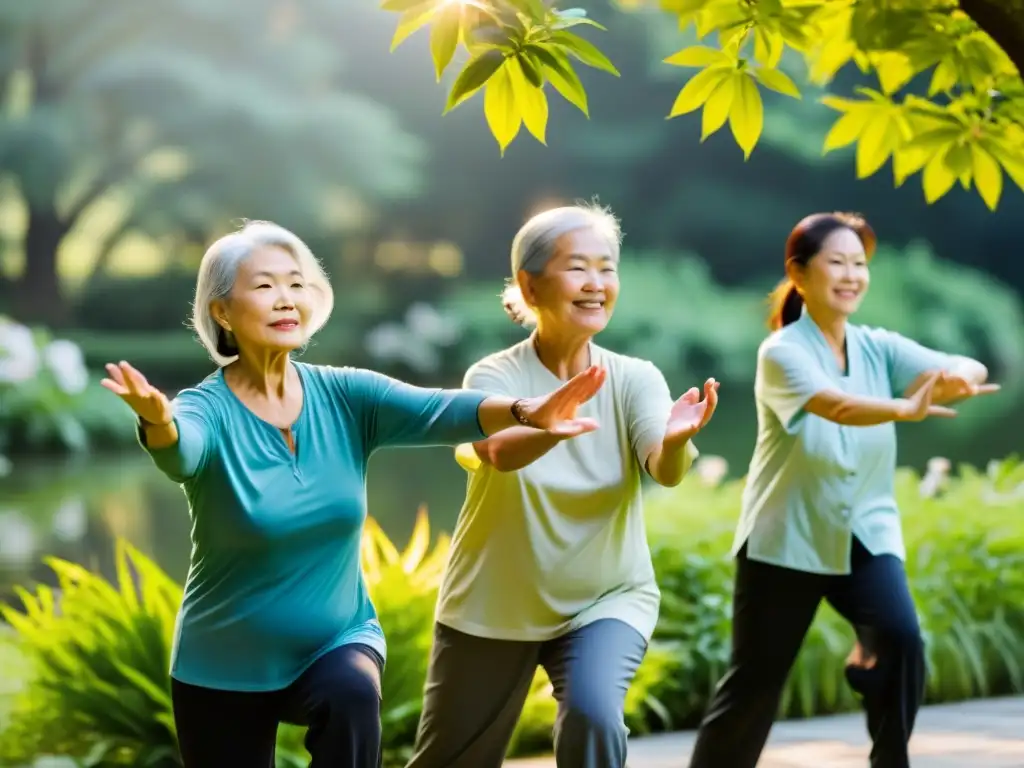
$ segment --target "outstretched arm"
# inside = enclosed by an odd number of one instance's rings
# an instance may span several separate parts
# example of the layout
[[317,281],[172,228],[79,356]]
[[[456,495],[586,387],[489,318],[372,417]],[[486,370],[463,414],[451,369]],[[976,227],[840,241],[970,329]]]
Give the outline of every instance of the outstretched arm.
[[757,396],[774,412],[786,429],[794,429],[806,412],[836,423],[848,426],[869,426],[898,421],[919,421],[929,416],[955,416],[955,411],[932,404],[931,395],[939,374],[935,371],[921,388],[910,398],[878,398],[849,394],[835,385],[806,351],[797,344],[789,343],[775,345],[762,350],[759,356],[757,379],[755,386]]
[[198,394],[191,390],[181,393],[172,405],[161,391],[151,385],[141,373],[123,360],[119,365],[109,364],[105,367],[110,377],[102,380],[102,385],[122,398],[138,416],[137,436],[141,445],[150,455],[159,469],[172,480],[180,483],[193,476],[202,465],[208,452],[212,431],[208,424],[208,415]]

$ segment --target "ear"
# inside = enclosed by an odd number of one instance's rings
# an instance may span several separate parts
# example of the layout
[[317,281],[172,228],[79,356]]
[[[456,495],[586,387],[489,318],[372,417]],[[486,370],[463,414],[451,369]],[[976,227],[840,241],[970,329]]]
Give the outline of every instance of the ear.
[[794,261],[786,262],[785,268],[787,277],[796,287],[802,295],[804,282],[806,277],[806,266],[798,263]]
[[535,277],[523,269],[516,274],[516,282],[519,287],[524,300],[531,308],[536,306],[536,294]]
[[226,331],[230,331],[231,329],[227,313],[227,308],[225,302],[221,298],[210,302],[210,312],[215,321]]

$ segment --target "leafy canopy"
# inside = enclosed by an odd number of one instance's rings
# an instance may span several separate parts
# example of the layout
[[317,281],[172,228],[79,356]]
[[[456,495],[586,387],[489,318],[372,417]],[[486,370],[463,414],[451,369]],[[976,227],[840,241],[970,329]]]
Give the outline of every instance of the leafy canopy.
[[[974,188],[991,210],[998,206],[1005,174],[1024,189],[1024,84],[1015,63],[954,0],[659,0],[661,9],[677,19],[680,30],[695,29],[699,41],[715,41],[682,49],[665,60],[666,64],[696,70],[669,109],[669,118],[701,111],[702,141],[727,124],[747,159],[761,136],[764,118],[763,89],[800,100],[801,89],[779,66],[787,49],[797,52],[806,61],[808,81],[827,86],[847,64],[875,77],[878,87],[857,87],[847,96],[828,95],[821,101],[839,114],[824,144],[823,153],[856,144],[857,178],[875,175],[890,159],[896,187],[919,172],[927,202],[942,198],[958,181],[966,189]],[[549,0],[383,0],[382,8],[400,14],[392,49],[421,27],[429,27],[432,56],[438,81],[452,64],[460,44],[469,54],[449,90],[446,113],[482,90],[486,119],[503,155],[523,127],[544,144],[548,117],[547,85],[588,115],[587,94],[574,68],[578,63],[619,76],[614,64],[577,28],[605,29],[579,8],[559,9]],[[642,6],[645,0],[619,0],[622,6]]]

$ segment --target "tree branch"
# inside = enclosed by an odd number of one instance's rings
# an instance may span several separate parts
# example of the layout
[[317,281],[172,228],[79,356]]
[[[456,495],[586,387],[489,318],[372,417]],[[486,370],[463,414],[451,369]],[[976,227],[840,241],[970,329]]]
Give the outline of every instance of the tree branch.
[[124,154],[115,160],[93,180],[92,184],[86,189],[61,217],[62,224],[70,228],[86,209],[98,199],[115,184],[127,177],[139,162],[156,147],[148,144],[145,149],[138,151]]

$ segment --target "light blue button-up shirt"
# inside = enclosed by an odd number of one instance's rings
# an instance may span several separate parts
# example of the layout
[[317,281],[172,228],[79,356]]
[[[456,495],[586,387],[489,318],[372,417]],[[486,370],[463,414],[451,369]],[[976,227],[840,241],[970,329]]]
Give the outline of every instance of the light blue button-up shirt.
[[896,459],[896,431],[893,422],[867,427],[844,426],[806,412],[803,407],[817,392],[832,389],[855,395],[882,398],[902,397],[907,387],[921,374],[932,369],[951,369],[953,357],[927,348],[895,332],[849,324],[847,331],[847,371],[842,371],[823,333],[806,310],[799,320],[771,334],[759,348],[755,390],[759,431],[743,497],[742,510],[732,553],[736,554],[746,542],[748,558],[802,571],[826,574],[849,574],[852,537],[856,536],[870,552],[906,558],[901,525],[894,494]]

